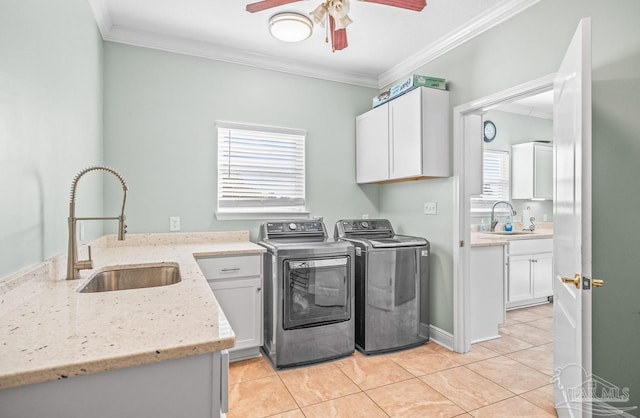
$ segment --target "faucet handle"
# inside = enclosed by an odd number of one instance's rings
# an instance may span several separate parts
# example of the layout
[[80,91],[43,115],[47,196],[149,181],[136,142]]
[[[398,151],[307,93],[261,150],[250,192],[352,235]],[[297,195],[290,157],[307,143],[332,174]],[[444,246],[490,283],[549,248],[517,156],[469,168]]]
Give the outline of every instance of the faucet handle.
[[78,270],[93,269],[93,263],[91,251],[91,247],[89,244],[88,249],[88,259],[86,260],[80,260],[75,263],[75,268]]

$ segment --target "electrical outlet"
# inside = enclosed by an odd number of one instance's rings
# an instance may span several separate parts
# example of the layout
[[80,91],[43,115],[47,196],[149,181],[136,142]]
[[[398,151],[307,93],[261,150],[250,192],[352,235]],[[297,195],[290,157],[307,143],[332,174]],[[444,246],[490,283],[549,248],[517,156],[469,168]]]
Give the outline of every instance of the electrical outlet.
[[369,219],[369,214],[362,214],[362,219]]
[[174,216],[173,216],[169,218],[170,225],[169,226],[169,230],[173,232],[178,231],[180,231],[180,217]]
[[437,213],[437,202],[425,202],[424,205],[424,214],[431,215],[436,215]]

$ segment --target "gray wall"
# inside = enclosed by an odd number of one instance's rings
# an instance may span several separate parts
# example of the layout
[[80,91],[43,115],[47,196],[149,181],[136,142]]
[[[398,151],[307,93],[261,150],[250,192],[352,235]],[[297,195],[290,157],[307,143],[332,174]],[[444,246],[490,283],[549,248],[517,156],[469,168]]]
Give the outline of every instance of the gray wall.
[[[376,186],[358,187],[355,182],[355,116],[367,110],[376,91],[372,89],[319,80],[177,54],[107,42],[105,46],[105,162],[121,170],[131,187],[126,210],[130,232],[168,232],[170,216],[181,216],[182,231],[249,229],[254,240],[261,221],[218,221],[215,217],[217,189],[217,135],[214,124],[218,120],[307,129],[306,157],[307,161],[307,205],[313,216],[322,216],[332,235],[335,222],[341,217],[359,217],[363,214],[377,216],[378,192]],[[119,199],[120,192],[115,185],[106,185],[105,203]]]
[[[484,149],[506,151],[511,153],[511,145],[534,141],[551,141],[553,136],[553,120],[501,111],[499,109],[489,111],[483,116],[484,120],[490,120],[494,122],[498,132],[493,142],[484,144]],[[514,220],[518,222],[525,213],[525,208],[529,207],[527,218],[522,220],[525,225],[529,226],[528,217],[533,216],[539,221],[543,221],[545,214],[547,221],[553,221],[553,201],[511,200],[518,213]],[[472,224],[480,224],[482,217],[488,225],[490,216],[483,214],[472,217]],[[506,218],[500,217],[501,222]]]
[[[102,162],[102,42],[87,2],[83,0],[1,0],[0,5],[0,181],[2,226],[0,230],[0,278],[62,252],[66,249],[69,188],[74,174],[85,166]],[[86,214],[100,214],[102,209],[102,176],[95,176],[81,184],[78,210]],[[87,238],[94,238],[102,233],[101,225],[88,225]]]
[[[519,15],[463,45],[415,72],[449,79],[452,107],[483,97],[556,71],[581,17],[592,16],[593,47],[593,264],[594,276],[604,278],[606,286],[594,291],[593,322],[594,373],[618,386],[630,388],[630,405],[640,405],[640,370],[637,364],[637,353],[640,346],[640,282],[637,278],[637,233],[640,229],[640,220],[636,208],[640,207],[640,190],[637,183],[640,154],[640,71],[640,24],[640,2],[633,0],[618,0],[606,2],[591,0],[544,0]],[[448,179],[382,186],[380,193],[382,215],[387,216],[402,227],[402,231],[426,236],[435,244],[432,298],[434,324],[448,331],[452,331],[452,219],[450,209],[453,192],[452,180]],[[421,202],[427,199],[439,201],[438,216],[421,216]]]

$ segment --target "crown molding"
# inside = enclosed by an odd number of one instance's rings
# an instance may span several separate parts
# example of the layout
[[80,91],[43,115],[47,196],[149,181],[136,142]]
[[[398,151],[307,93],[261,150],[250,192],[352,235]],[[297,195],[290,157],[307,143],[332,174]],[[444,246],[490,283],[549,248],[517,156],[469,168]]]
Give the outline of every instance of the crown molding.
[[444,37],[405,60],[392,67],[380,75],[378,79],[379,88],[382,88],[407,75],[468,41],[514,16],[539,2],[541,0],[511,0],[479,16],[469,23],[451,32],[448,36]]
[[105,37],[109,32],[113,26],[111,18],[105,1],[97,0],[89,0],[89,4],[92,11],[97,24],[99,30],[103,39],[105,39]]
[[492,28],[540,1],[541,0],[510,0],[499,7],[479,16],[468,24],[455,30],[450,34],[379,75],[337,70],[333,68],[316,65],[306,65],[296,61],[272,57],[244,50],[218,45],[208,42],[134,30],[130,28],[114,25],[104,0],[88,0],[103,40],[205,58],[308,77],[354,85],[378,89],[388,85],[423,66],[471,39]]

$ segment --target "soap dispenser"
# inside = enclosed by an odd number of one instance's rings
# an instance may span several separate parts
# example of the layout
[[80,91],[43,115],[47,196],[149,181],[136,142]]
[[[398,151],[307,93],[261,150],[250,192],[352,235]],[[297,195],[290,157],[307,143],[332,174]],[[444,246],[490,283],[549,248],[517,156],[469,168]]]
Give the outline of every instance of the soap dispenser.
[[479,228],[480,232],[485,232],[486,230],[486,226],[484,218],[482,218],[481,221]]
[[512,232],[513,230],[512,218],[510,214],[507,218],[507,220],[504,226],[504,231],[507,232]]

